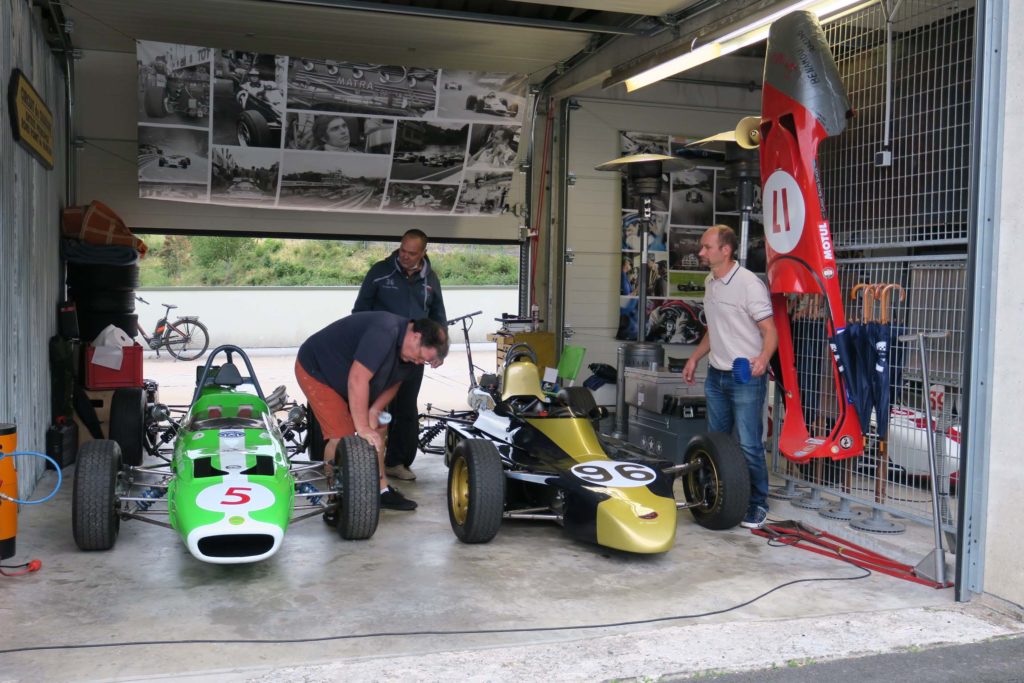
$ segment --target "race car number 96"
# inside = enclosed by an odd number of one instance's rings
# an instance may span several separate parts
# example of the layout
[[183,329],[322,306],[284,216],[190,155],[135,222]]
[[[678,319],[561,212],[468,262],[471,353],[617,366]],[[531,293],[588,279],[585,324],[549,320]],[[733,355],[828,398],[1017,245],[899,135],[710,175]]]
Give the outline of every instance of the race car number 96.
[[645,486],[656,479],[656,472],[643,464],[601,460],[574,465],[571,469],[572,473],[579,478],[589,483],[612,487],[624,488]]
[[210,486],[199,493],[196,497],[196,505],[203,509],[218,512],[242,511],[247,512],[263,509],[273,505],[275,499],[273,493],[266,487],[250,482],[236,483],[223,483]]

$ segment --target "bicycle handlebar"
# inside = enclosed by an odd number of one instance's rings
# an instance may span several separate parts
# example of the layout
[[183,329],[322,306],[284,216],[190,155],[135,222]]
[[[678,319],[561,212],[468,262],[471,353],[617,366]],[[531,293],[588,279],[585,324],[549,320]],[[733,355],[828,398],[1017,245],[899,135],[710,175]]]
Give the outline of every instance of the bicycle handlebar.
[[149,302],[137,295],[136,294],[135,298],[145,304],[149,305]]
[[479,310],[478,311],[448,320],[447,323],[450,326],[464,319],[467,319],[480,314],[484,311]]

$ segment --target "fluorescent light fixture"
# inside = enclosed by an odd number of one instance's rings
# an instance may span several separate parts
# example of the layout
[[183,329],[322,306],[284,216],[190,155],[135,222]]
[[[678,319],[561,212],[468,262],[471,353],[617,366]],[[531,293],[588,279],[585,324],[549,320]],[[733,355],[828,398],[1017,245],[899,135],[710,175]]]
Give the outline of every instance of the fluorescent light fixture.
[[730,27],[711,41],[697,47],[692,47],[681,54],[671,55],[672,50],[658,63],[630,76],[614,76],[605,83],[605,87],[621,82],[625,83],[628,93],[766,39],[771,25],[776,20],[794,11],[804,10],[812,12],[820,19],[854,5],[864,7],[876,4],[878,0],[798,0],[767,14],[758,14],[735,27]]

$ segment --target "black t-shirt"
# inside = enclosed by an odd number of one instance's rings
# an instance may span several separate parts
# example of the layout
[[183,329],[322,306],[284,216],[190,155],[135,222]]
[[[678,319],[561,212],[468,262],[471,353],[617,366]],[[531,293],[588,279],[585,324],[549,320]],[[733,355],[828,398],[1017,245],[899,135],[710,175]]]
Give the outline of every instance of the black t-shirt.
[[359,361],[373,373],[370,385],[370,404],[388,388],[406,378],[417,366],[411,363],[401,362],[400,350],[410,320],[392,313],[375,311],[355,313],[331,324],[309,337],[298,349],[298,362],[311,376],[329,386],[348,401],[348,376],[354,361]]

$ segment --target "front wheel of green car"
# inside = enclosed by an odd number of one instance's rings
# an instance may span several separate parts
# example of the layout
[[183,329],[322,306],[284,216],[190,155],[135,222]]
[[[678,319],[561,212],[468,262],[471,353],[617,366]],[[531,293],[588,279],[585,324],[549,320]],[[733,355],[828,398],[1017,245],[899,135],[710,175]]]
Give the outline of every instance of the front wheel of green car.
[[380,506],[379,474],[376,449],[361,437],[353,435],[345,437],[340,441],[335,453],[336,470],[340,489],[337,516],[337,531],[344,540],[361,540],[370,538],[374,533],[378,525]]

